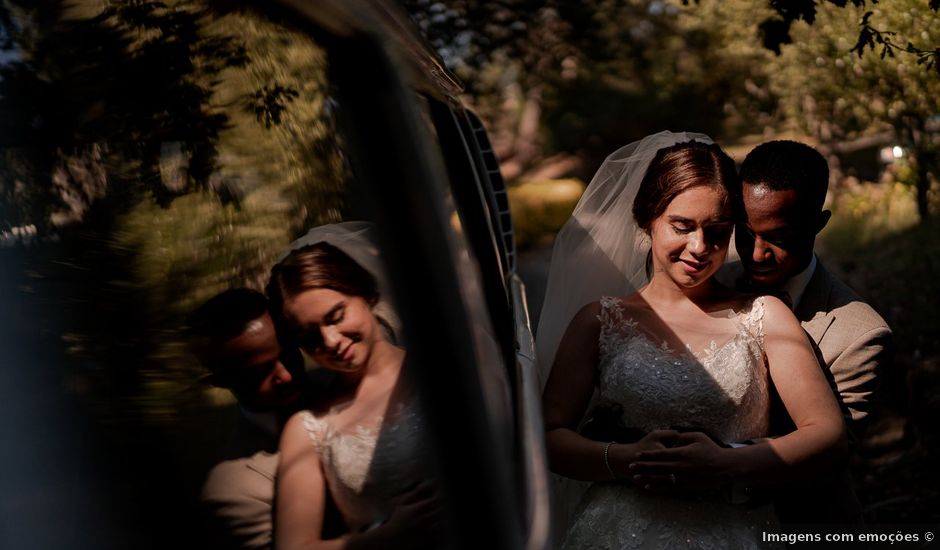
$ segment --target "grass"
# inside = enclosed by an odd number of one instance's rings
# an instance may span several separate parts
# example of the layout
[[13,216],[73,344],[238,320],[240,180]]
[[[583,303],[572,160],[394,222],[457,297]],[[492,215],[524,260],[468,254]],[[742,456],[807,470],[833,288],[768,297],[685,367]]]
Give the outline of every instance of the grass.
[[578,179],[562,179],[524,182],[512,187],[508,191],[511,212],[517,246],[521,249],[534,245],[546,236],[554,236],[561,228],[572,212],[585,188],[585,184]]

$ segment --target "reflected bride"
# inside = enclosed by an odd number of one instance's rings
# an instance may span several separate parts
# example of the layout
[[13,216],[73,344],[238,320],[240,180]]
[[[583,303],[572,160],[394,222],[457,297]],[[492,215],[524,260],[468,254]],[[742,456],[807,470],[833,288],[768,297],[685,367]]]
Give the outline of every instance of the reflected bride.
[[[415,398],[401,377],[406,351],[392,342],[393,332],[388,322],[376,313],[380,300],[378,278],[338,247],[321,240],[328,232],[332,241],[352,250],[368,244],[364,228],[352,242],[346,231],[335,232],[336,225],[313,230],[312,244],[301,244],[274,267],[268,289],[273,304],[287,333],[319,366],[338,372],[337,380],[320,410],[300,412],[288,421],[281,438],[275,521],[275,541],[278,549],[340,548],[353,544],[366,548],[426,546],[434,537],[440,507],[434,486],[422,481],[428,479],[422,421]],[[322,536],[328,491],[349,531],[339,539],[324,540]]]

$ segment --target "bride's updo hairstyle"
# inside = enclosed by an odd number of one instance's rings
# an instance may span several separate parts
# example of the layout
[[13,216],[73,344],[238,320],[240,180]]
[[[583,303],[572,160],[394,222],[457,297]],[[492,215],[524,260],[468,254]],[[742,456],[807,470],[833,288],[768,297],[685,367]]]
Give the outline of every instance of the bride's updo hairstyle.
[[285,301],[306,291],[323,288],[333,290],[349,296],[355,296],[363,299],[373,308],[379,301],[378,285],[373,275],[340,249],[326,242],[320,242],[294,250],[273,268],[267,291],[273,307],[280,312]]
[[637,225],[646,232],[650,232],[653,221],[662,215],[672,200],[686,190],[701,186],[722,188],[726,195],[726,200],[730,200],[732,191],[736,186],[737,174],[734,162],[717,144],[707,144],[695,141],[689,141],[660,149],[652,160],[639,188],[632,210]]

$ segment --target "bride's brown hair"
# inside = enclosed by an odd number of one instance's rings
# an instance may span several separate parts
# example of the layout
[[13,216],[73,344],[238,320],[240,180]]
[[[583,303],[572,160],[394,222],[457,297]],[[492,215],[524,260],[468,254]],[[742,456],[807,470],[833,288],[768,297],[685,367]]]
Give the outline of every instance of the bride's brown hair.
[[734,162],[717,144],[710,144],[694,141],[689,141],[660,149],[652,160],[639,188],[633,207],[633,214],[638,226],[649,234],[653,221],[663,214],[671,201],[677,196],[688,189],[701,186],[722,188],[730,201],[738,177]]
[[[279,334],[287,334],[282,313],[285,300],[307,291],[322,288],[330,289],[346,295],[359,297],[365,300],[370,307],[375,307],[381,299],[376,278],[368,271],[347,254],[337,247],[325,242],[320,242],[294,250],[285,258],[273,267],[270,279],[266,289],[275,323],[279,328]],[[384,328],[390,341],[396,342],[397,338],[394,328],[383,316],[375,314],[375,317]]]
[[273,268],[267,289],[267,293],[274,309],[278,311],[283,307],[284,300],[306,291],[321,288],[330,289],[351,296],[361,297],[371,306],[375,306],[379,300],[378,284],[372,274],[340,249],[326,242],[320,242],[293,251]]

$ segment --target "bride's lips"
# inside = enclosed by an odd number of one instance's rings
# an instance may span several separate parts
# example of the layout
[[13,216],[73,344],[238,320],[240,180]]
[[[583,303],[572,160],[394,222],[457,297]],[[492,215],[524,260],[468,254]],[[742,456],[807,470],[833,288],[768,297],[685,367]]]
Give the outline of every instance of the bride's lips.
[[339,356],[340,361],[344,362],[348,362],[352,359],[353,352],[352,348],[353,348],[355,344],[350,344]]
[[696,262],[689,260],[681,259],[681,257],[679,262],[683,264],[683,268],[687,273],[692,274],[699,273],[706,269],[711,263],[710,261],[702,262]]

